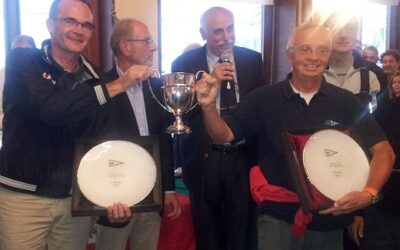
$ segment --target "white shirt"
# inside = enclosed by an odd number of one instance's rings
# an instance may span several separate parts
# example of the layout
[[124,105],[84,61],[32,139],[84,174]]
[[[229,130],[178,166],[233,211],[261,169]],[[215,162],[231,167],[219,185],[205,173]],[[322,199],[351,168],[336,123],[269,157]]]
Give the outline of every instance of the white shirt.
[[[137,124],[139,130],[140,136],[147,136],[149,135],[149,131],[147,119],[146,110],[143,92],[142,85],[142,83],[138,83],[140,84],[135,84],[127,90],[127,94],[134,112]],[[116,68],[119,75],[121,76],[123,73],[122,71],[117,64]]]
[[[208,51],[207,52],[207,61],[210,74],[211,73],[216,65],[220,62],[217,61],[221,58]],[[239,104],[240,99],[239,92],[239,87],[236,83],[235,86],[236,100]],[[216,102],[217,109],[221,108],[220,107],[220,91],[219,91]],[[234,67],[235,67],[235,63],[233,53],[231,53],[230,63],[231,62],[233,66]],[[236,70],[234,68],[234,81],[237,83],[238,83],[237,80]]]

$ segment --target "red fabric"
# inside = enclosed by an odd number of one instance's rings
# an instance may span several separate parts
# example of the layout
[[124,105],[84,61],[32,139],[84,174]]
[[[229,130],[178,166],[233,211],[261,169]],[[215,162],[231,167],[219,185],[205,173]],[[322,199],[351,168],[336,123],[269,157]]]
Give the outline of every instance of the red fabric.
[[[332,201],[321,193],[314,185],[310,183],[305,172],[304,173],[304,168],[302,168],[304,182],[306,183],[308,192],[309,192],[310,197],[310,201],[312,205],[312,207],[324,206],[329,207],[332,203]],[[294,142],[297,153],[298,159],[302,167],[303,165],[303,153],[304,147],[307,141],[311,135],[296,135],[290,134],[290,136]]]
[[193,225],[190,207],[190,201],[188,197],[181,194],[176,194],[181,204],[182,213],[179,217],[173,220],[167,217],[165,213],[162,218],[160,232],[160,236],[158,246],[158,250],[195,250],[195,237],[193,229]]
[[[296,193],[279,186],[269,184],[262,172],[259,166],[254,166],[250,172],[250,184],[251,194],[255,202],[259,204],[263,201],[268,200],[276,202],[296,203],[300,201]],[[312,220],[312,213],[304,213],[301,207],[297,211],[294,220],[294,222],[291,227],[291,231],[294,236],[304,236],[307,226]]]
[[[295,146],[297,154],[299,164],[301,164],[302,168],[302,174],[303,182],[305,182],[310,198],[310,202],[312,207],[317,208],[317,207],[321,208],[328,207],[332,206],[333,202],[333,201],[322,194],[308,179],[303,166],[303,155],[304,147],[311,134],[305,135],[300,135],[290,134],[290,136]],[[350,130],[348,129],[347,129],[340,131],[348,135],[350,135]]]
[[95,250],[95,243],[90,243],[92,244],[88,244],[86,250]]

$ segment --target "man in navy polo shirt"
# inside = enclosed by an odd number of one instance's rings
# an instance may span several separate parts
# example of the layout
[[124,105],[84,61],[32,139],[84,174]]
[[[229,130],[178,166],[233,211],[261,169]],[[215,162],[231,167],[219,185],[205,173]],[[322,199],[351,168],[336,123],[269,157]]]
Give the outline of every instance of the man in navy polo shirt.
[[[362,103],[350,92],[337,87],[326,82],[322,76],[329,59],[332,44],[328,31],[315,24],[306,24],[296,28],[289,39],[287,50],[288,60],[292,67],[292,72],[286,80],[274,85],[260,87],[241,102],[236,113],[222,120],[218,114],[215,103],[219,82],[210,77],[205,81],[199,81],[196,87],[197,98],[200,102],[208,132],[216,143],[234,142],[251,135],[257,135],[259,147],[259,171],[255,173],[258,178],[268,182],[263,188],[267,191],[272,187],[279,187],[284,193],[278,201],[268,196],[259,197],[259,215],[258,219],[259,241],[259,249],[265,250],[294,249],[342,249],[342,231],[352,220],[350,213],[370,205],[390,174],[394,158],[393,151],[381,129],[369,114],[363,113],[364,108]],[[281,134],[286,130],[332,126],[334,125],[351,125],[355,132],[360,135],[363,144],[369,149],[372,156],[370,174],[364,190],[360,192],[350,192],[335,202],[333,207],[312,214],[312,219],[298,224],[296,213],[299,208],[299,203],[289,199],[289,195],[295,195],[293,184],[288,174]]]

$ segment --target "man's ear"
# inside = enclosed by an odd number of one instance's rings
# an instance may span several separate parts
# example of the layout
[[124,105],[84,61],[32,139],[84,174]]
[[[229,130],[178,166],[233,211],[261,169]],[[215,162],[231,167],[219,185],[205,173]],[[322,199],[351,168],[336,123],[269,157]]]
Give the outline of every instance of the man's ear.
[[129,54],[129,50],[128,43],[127,43],[122,40],[120,40],[119,43],[119,49],[121,54],[124,55],[125,55]]
[[55,21],[52,19],[47,19],[46,24],[48,31],[50,34],[53,33],[53,32],[55,28]]
[[202,37],[203,41],[206,40],[206,33],[201,27],[199,30]]
[[288,51],[290,50],[288,48],[286,51],[287,58],[289,65],[291,65],[292,67],[293,63],[292,56],[292,52]]

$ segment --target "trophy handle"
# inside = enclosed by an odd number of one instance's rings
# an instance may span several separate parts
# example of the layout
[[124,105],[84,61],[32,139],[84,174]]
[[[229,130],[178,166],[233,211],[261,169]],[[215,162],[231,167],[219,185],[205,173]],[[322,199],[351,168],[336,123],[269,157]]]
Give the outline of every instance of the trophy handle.
[[[153,97],[160,106],[164,109],[169,112],[169,110],[165,105],[161,103],[154,93],[150,83],[150,78],[148,78],[147,81],[149,88],[150,91]],[[156,69],[152,69],[152,71],[156,72],[158,76],[158,78],[161,78],[161,76],[160,72]]]
[[[185,113],[186,113],[192,110],[196,107],[200,105],[199,104],[196,98],[196,103],[193,104],[193,101],[191,104],[191,108],[188,109]],[[207,73],[203,70],[199,70],[201,71],[198,71],[195,75],[196,82],[198,80],[199,76],[203,74],[203,73]]]

